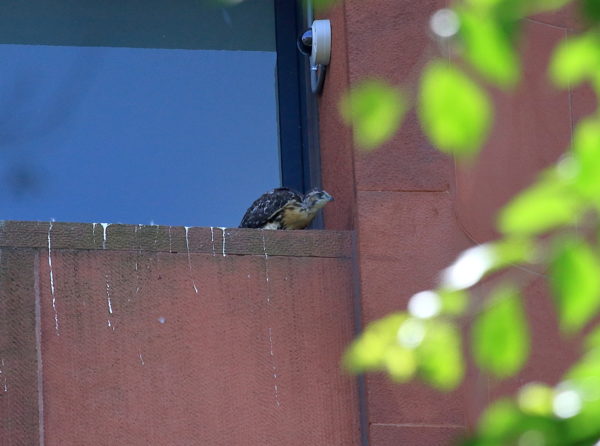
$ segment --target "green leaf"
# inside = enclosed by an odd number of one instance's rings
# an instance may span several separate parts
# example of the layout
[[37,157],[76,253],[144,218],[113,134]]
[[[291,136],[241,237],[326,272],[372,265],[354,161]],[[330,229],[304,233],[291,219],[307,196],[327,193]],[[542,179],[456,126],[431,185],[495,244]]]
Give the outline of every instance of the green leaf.
[[500,439],[509,435],[517,428],[521,421],[522,416],[519,409],[513,401],[506,399],[502,399],[489,406],[481,417],[479,425],[479,430],[488,438]]
[[495,259],[494,269],[499,269],[511,265],[530,262],[536,257],[536,248],[531,239],[523,237],[514,237],[500,240],[492,244]]
[[596,349],[590,352],[581,360],[575,364],[567,374],[565,384],[570,388],[576,391],[581,397],[582,406],[579,413],[575,416],[563,421],[571,444],[597,444],[593,442],[582,442],[582,440],[589,440],[593,436],[597,440],[600,436],[600,425],[598,421],[600,418],[600,351]]
[[465,58],[489,81],[503,88],[514,86],[519,79],[520,71],[520,62],[509,34],[505,30],[500,22],[492,14],[476,12],[471,9],[463,9],[459,14],[461,23],[460,34],[465,47]]
[[552,403],[554,395],[554,391],[550,386],[540,383],[533,382],[526,385],[520,390],[517,398],[520,409],[526,414],[540,416],[552,416]]
[[384,355],[385,368],[391,378],[396,381],[401,382],[405,382],[412,378],[417,368],[417,364],[414,350],[401,347],[400,345],[393,345],[388,347]]
[[464,374],[464,362],[462,357],[461,342],[460,334],[455,326],[449,323],[436,320],[432,320],[427,323],[427,328],[425,336],[422,342],[417,349],[418,367],[418,372],[426,382],[439,389],[444,391],[453,389],[460,383]]
[[374,149],[390,139],[399,127],[407,109],[406,100],[399,90],[380,81],[368,80],[352,88],[348,94],[342,98],[340,105],[340,111],[346,123],[353,126],[354,137],[358,146],[364,149]]
[[[341,0],[311,0],[311,5],[319,12],[323,12],[327,10],[334,5],[339,2],[341,2]],[[306,4],[310,1],[308,0],[304,0],[305,6],[306,9]]]
[[490,372],[499,377],[511,376],[521,368],[527,358],[529,350],[529,339],[528,328],[518,291],[511,287],[503,287],[495,290],[486,307],[475,321],[472,331],[472,345],[474,358],[479,367]]
[[577,189],[583,196],[592,200],[598,205],[600,204],[600,176],[600,122],[596,119],[587,119],[579,122],[575,130],[575,134],[573,142],[573,152],[574,156],[569,167],[572,171],[571,173],[575,180],[575,185]]
[[556,85],[563,88],[574,86],[596,75],[597,71],[600,67],[600,58],[599,41],[593,36],[589,34],[563,40],[554,51],[550,65],[550,74],[551,78]]
[[587,335],[585,339],[584,345],[587,350],[600,349],[600,325],[597,325],[592,331],[592,332]]
[[561,8],[567,4],[573,2],[573,0],[468,0],[468,2],[472,7],[489,9],[496,8],[502,10],[509,9],[512,13],[516,8],[523,16],[546,11],[551,11]]
[[476,154],[487,136],[489,130],[492,112],[488,98],[484,91],[459,70],[443,61],[436,61],[427,66],[422,77],[421,82],[419,101],[419,114],[422,127],[431,141],[439,150],[459,156],[468,156]]
[[386,359],[387,352],[390,347],[397,345],[397,334],[400,327],[407,318],[406,313],[394,313],[376,321],[368,325],[363,333],[353,342],[346,352],[344,358],[344,364],[347,369],[354,373],[360,373],[370,370],[381,370],[385,369],[389,358]]
[[570,333],[581,329],[584,324],[594,317],[600,307],[600,263],[590,247],[582,240],[567,239],[560,242],[555,248],[550,270],[551,274],[550,280],[562,330]]
[[537,13],[551,11],[559,9],[570,3],[571,3],[575,0],[534,0],[529,2],[531,3],[530,7],[530,13]]
[[600,2],[597,0],[583,0],[580,2],[581,6],[581,14],[588,22],[596,23],[600,22]]
[[437,291],[439,297],[441,302],[441,314],[452,316],[459,316],[463,314],[467,308],[469,301],[469,297],[467,292],[463,290],[442,289]]
[[572,224],[577,221],[581,207],[579,197],[575,194],[567,182],[553,171],[549,171],[544,175],[533,185],[516,196],[500,213],[498,225],[501,232],[518,236],[529,236],[536,235],[563,225]]

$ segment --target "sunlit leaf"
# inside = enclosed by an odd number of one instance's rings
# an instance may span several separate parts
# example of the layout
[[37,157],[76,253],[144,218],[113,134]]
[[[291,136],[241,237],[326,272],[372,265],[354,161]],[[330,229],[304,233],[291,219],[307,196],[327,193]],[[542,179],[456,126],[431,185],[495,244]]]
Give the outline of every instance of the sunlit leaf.
[[559,9],[570,3],[574,2],[574,0],[530,0],[530,13],[537,13],[551,11]]
[[467,0],[467,3],[471,6],[476,8],[487,9],[489,10],[495,8],[502,11],[507,9],[511,12],[516,10],[523,16],[546,11],[550,11],[558,9],[574,1],[575,0]]
[[340,103],[340,111],[346,123],[353,126],[354,138],[358,146],[364,149],[373,149],[390,139],[397,130],[402,120],[407,108],[406,100],[398,89],[379,81],[370,80],[353,87]]
[[509,35],[493,15],[485,13],[477,13],[469,9],[464,9],[459,12],[461,23],[460,34],[465,47],[465,58],[488,80],[501,87],[512,87],[518,82],[520,70],[520,61]]
[[396,381],[400,382],[404,382],[412,378],[417,368],[417,364],[414,350],[401,347],[400,345],[393,345],[388,347],[384,356],[385,368],[391,378]]
[[581,441],[590,438],[600,438],[600,406],[600,351],[596,349],[587,354],[583,359],[573,366],[566,376],[566,384],[577,391],[581,397],[582,405],[578,414],[564,421],[565,429],[572,444],[597,444],[592,442],[586,443]]
[[531,239],[523,237],[514,237],[510,238],[506,238],[492,244],[496,260],[494,267],[494,269],[502,268],[511,265],[530,262],[536,257],[536,249],[534,244]]
[[480,431],[488,438],[503,438],[509,435],[516,430],[521,421],[522,415],[519,409],[515,403],[507,399],[503,399],[496,402],[487,408],[481,418],[479,426]]
[[473,155],[477,152],[487,136],[490,124],[492,113],[489,101],[484,91],[459,70],[443,62],[438,61],[430,64],[425,70],[421,80],[419,107],[419,112],[421,123],[425,132],[433,144],[442,151],[454,154],[458,156]]
[[589,78],[595,75],[600,66],[600,50],[599,46],[600,41],[594,36],[588,34],[564,40],[558,45],[554,52],[550,66],[550,74],[553,81],[557,86],[565,88],[576,85]]
[[562,241],[556,246],[551,265],[551,275],[550,279],[562,331],[571,332],[578,330],[594,316],[600,308],[600,263],[590,247],[584,241],[568,239]]
[[525,236],[536,235],[560,226],[575,223],[579,216],[581,202],[578,196],[574,194],[569,184],[552,172],[549,172],[533,185],[519,194],[506,206],[501,211],[498,224],[499,228],[503,233],[519,236]]
[[519,391],[517,399],[520,409],[525,413],[530,415],[545,416],[550,416],[552,413],[554,391],[550,386],[540,383],[530,383],[525,386]]
[[469,301],[469,297],[467,292],[463,290],[452,290],[442,289],[437,291],[441,302],[441,314],[452,316],[458,316],[463,314],[467,308]]
[[584,344],[586,349],[590,350],[595,349],[599,349],[600,351],[600,325],[598,325],[586,336]]
[[464,372],[464,362],[462,357],[461,342],[460,334],[455,326],[449,323],[435,320],[427,323],[427,330],[423,341],[416,351],[418,359],[418,373],[423,377],[424,381],[441,390],[450,390],[454,388],[461,382]]
[[399,329],[403,322],[407,319],[407,315],[403,313],[394,313],[372,323],[367,326],[365,330],[351,345],[345,353],[344,362],[345,367],[350,371],[354,373],[361,373],[368,370],[383,370],[386,366],[386,358],[387,350],[392,346],[397,345],[397,334]]
[[573,171],[569,172],[575,180],[576,189],[584,196],[592,200],[598,205],[600,204],[600,164],[600,122],[596,119],[587,119],[580,122],[575,129],[575,134],[573,144],[573,151],[574,157],[571,162],[571,166],[566,166]]
[[474,322],[472,333],[472,345],[474,358],[479,367],[490,372],[499,377],[504,377],[512,375],[520,369],[527,358],[529,350],[529,337],[528,328],[518,291],[510,287],[503,287],[494,291],[486,306]]
[[305,4],[310,3],[317,11],[321,12],[325,11],[329,8],[336,4],[341,2],[343,0],[303,0]]
[[474,285],[487,274],[496,270],[510,265],[530,261],[535,255],[534,245],[529,239],[521,237],[501,239],[499,242],[481,244],[463,251],[453,263],[441,273],[442,288],[448,290],[458,290],[468,288]]
[[471,7],[479,8],[483,8],[490,9],[497,6],[501,4],[504,0],[468,0],[467,3],[469,3]]

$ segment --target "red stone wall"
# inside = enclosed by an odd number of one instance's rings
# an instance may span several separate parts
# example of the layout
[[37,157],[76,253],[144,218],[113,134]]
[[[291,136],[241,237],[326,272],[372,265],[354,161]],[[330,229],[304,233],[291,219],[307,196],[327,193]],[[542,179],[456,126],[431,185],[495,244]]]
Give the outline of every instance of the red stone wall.
[[[547,81],[546,66],[551,50],[558,40],[572,32],[574,19],[567,13],[538,16],[525,22],[524,79],[516,91],[507,95],[491,92],[497,108],[493,132],[478,161],[470,167],[456,167],[453,160],[435,151],[422,136],[415,114],[411,112],[396,137],[372,153],[362,153],[353,145],[351,129],[342,125],[336,106],[343,92],[362,79],[374,77],[404,86],[416,94],[419,70],[437,54],[436,44],[430,40],[427,24],[432,12],[447,5],[446,0],[348,0],[326,14],[332,23],[333,39],[332,59],[320,104],[323,178],[325,188],[337,197],[343,197],[325,210],[328,229],[356,229],[358,238],[357,277],[363,324],[394,310],[403,309],[412,294],[436,285],[438,274],[464,248],[493,238],[495,211],[517,191],[531,182],[537,171],[557,160],[570,141],[573,121],[591,109],[590,95],[586,91],[556,92]],[[541,279],[535,279],[527,291],[527,305],[533,329],[533,354],[523,373],[508,383],[498,385],[471,371],[466,385],[451,394],[441,394],[419,384],[395,385],[383,376],[369,375],[366,380],[365,417],[370,446],[404,445],[451,445],[451,439],[464,432],[491,398],[514,389],[521,383],[534,378],[555,382],[574,350],[557,338],[555,321]]]
[[339,358],[353,334],[351,233],[316,231],[283,232],[231,229],[112,225],[108,226],[9,222],[0,227],[0,445],[7,445],[266,445],[359,445],[358,412],[355,379],[340,373]]

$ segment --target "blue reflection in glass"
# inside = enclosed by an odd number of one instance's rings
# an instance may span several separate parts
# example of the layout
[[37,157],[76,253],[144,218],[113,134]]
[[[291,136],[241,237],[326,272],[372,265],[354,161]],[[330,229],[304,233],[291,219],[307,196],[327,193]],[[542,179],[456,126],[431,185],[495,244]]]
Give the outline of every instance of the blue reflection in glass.
[[195,226],[236,226],[248,205],[264,191],[280,184],[275,68],[275,52],[10,45],[0,45],[0,58],[4,67],[0,72],[0,172],[3,178],[0,194],[0,219],[23,220],[49,220],[81,222],[146,223]]

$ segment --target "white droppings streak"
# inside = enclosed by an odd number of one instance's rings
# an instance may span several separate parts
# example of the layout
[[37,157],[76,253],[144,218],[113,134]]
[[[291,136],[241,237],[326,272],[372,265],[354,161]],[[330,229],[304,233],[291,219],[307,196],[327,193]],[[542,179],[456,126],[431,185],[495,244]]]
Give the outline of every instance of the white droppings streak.
[[1,360],[0,376],[2,377],[3,381],[3,386],[4,392],[8,392],[7,376],[6,376],[4,359]]
[[54,310],[55,330],[58,337],[59,335],[59,326],[58,315],[56,305],[56,298],[55,291],[54,276],[52,264],[51,234],[51,231],[53,227],[53,223],[52,220],[49,224],[48,235],[47,237],[48,241],[48,257],[49,273],[51,289],[52,302],[53,312]]
[[[281,405],[279,398],[278,388],[277,381],[277,368],[275,358],[273,345],[272,328],[268,328],[269,348],[271,362],[272,366],[274,390],[275,404],[278,409]],[[268,256],[266,248],[266,244],[264,232],[262,232],[263,251],[265,260],[265,275],[267,286],[267,304],[270,308],[271,301],[270,296],[269,277],[268,260]]]
[[210,229],[211,233],[212,251],[212,255],[214,256],[216,255],[215,248],[214,231],[214,229],[211,225]]
[[[264,256],[265,260],[265,278],[267,283],[271,282],[270,281],[269,274],[269,270],[268,255],[266,249],[266,243],[265,238],[264,231],[260,234],[262,234],[262,239]],[[270,293],[267,293],[267,302],[271,303],[270,302]]]
[[107,301],[109,314],[113,314],[110,291],[110,285],[108,275],[105,276],[106,280],[106,287]]
[[225,246],[226,248],[226,227],[219,227],[220,230],[221,228],[222,234],[222,256],[225,257],[226,255]]
[[139,358],[142,366],[146,364],[145,363],[143,359],[141,351],[139,353]]
[[169,238],[169,252],[172,253],[172,240],[171,227],[170,225],[168,230]]
[[103,249],[106,249],[107,237],[107,229],[109,225],[110,227],[110,223],[100,223],[100,224],[103,228]]
[[277,373],[277,369],[275,361],[274,353],[273,349],[272,330],[271,328],[268,329],[270,349],[270,353],[272,364],[274,384],[274,395],[275,399],[276,407],[280,407],[279,394],[278,396]]
[[187,249],[188,263],[190,274],[192,278],[192,283],[196,294],[200,293],[199,292],[197,287],[193,278],[193,273],[191,263],[191,259],[189,245],[189,227],[185,226],[184,229],[185,229],[186,247]]
[[114,324],[112,323],[110,318],[113,313],[112,303],[111,298],[111,289],[109,281],[109,276],[105,274],[106,285],[107,305],[108,309],[107,324],[108,327],[112,328],[113,332],[115,329]]

